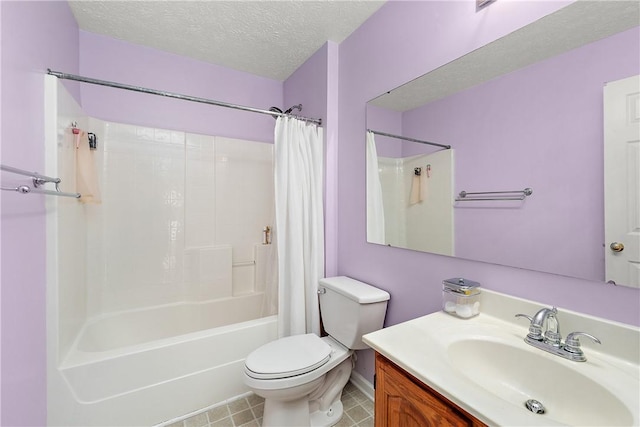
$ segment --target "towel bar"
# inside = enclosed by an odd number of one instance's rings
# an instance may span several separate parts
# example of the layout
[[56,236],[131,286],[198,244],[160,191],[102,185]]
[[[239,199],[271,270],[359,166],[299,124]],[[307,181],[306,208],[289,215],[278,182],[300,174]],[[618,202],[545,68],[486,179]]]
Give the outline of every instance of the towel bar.
[[[68,197],[80,198],[82,194],[76,193],[71,193],[61,192],[58,187],[61,182],[61,178],[55,178],[13,167],[4,165],[0,165],[0,170],[16,174],[31,177],[33,184],[33,188],[26,185],[21,185],[17,187],[0,187],[1,190],[8,191],[15,191],[24,194],[35,193]],[[55,184],[55,190],[49,190],[40,188],[38,187],[50,182]]]
[[[455,201],[491,201],[495,200],[499,201],[504,200],[523,200],[532,194],[533,190],[530,188],[526,188],[523,190],[503,191],[483,192],[471,192],[461,191]],[[485,195],[497,195],[492,197],[477,197]]]

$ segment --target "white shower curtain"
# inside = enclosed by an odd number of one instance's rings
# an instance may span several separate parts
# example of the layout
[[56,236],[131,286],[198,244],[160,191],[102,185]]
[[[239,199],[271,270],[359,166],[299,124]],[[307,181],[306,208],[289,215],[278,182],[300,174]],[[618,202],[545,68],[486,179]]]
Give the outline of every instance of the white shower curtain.
[[385,228],[382,189],[379,173],[379,169],[377,151],[373,132],[367,131],[366,154],[366,179],[367,215],[366,219],[367,225],[367,241],[372,243],[385,244]]
[[280,337],[308,333],[320,333],[317,289],[319,280],[324,274],[323,167],[323,129],[317,126],[291,117],[279,117],[276,122],[275,135],[275,195],[279,288],[278,328]]

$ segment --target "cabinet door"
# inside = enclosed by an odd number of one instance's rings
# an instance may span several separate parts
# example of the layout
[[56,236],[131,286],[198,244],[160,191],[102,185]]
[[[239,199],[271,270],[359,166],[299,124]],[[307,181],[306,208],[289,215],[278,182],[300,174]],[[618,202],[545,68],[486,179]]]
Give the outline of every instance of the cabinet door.
[[376,354],[375,427],[426,427],[469,426],[482,426],[483,424],[442,397],[380,355]]

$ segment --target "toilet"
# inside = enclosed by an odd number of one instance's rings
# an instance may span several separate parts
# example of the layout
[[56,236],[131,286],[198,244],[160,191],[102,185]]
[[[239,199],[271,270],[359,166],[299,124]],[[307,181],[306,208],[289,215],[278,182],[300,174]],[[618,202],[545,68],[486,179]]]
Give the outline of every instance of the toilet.
[[385,291],[345,276],[320,279],[318,291],[322,321],[328,336],[321,338],[314,334],[306,334],[284,337],[266,344],[252,352],[245,360],[244,383],[255,393],[265,399],[262,427],[301,426],[327,427],[338,423],[343,413],[341,398],[342,391],[350,377],[354,362],[352,357],[354,350],[369,348],[362,341],[362,335],[382,328],[390,295]]

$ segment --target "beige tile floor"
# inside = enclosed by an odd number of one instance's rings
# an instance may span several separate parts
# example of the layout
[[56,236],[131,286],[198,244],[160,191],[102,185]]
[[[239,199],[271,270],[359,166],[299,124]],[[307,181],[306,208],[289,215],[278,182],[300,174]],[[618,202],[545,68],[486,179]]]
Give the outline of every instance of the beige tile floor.
[[[253,394],[214,408],[181,421],[170,424],[165,427],[260,427],[264,406],[264,400],[258,396]],[[336,427],[374,427],[374,406],[372,401],[363,393],[349,382],[343,391],[342,398],[344,413],[342,418]]]

